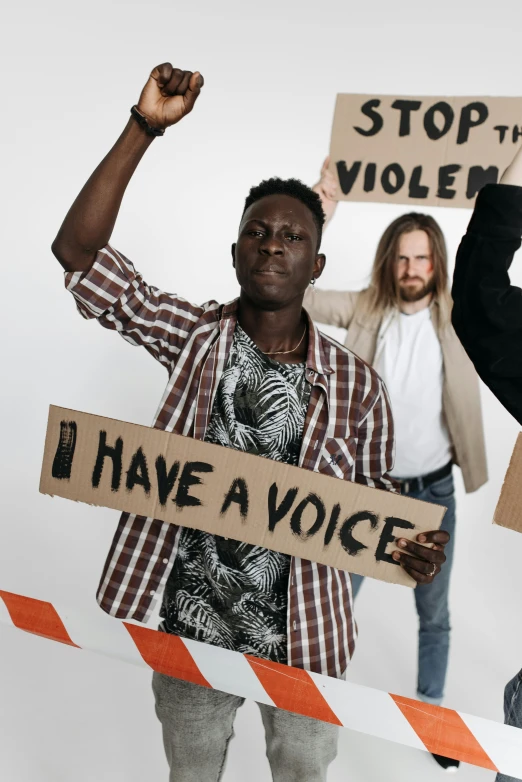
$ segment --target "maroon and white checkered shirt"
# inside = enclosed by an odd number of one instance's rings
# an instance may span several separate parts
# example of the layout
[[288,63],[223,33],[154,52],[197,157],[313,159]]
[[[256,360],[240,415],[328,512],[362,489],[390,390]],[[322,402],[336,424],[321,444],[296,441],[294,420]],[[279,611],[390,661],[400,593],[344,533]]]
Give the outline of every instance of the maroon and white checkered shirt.
[[[66,287],[75,297],[79,311],[86,318],[96,318],[104,327],[118,331],[132,345],[142,346],[167,368],[169,379],[154,422],[154,427],[203,440],[219,383],[231,346],[238,315],[238,300],[222,306],[213,300],[199,306],[146,284],[128,259],[108,245],[99,252],[89,272],[66,273]],[[306,377],[312,386],[299,461],[299,467],[378,488],[394,490],[393,480],[386,475],[393,465],[394,443],[392,417],[386,391],[378,375],[352,352],[318,331],[310,319]],[[289,665],[340,678],[353,654],[356,635],[349,573],[296,557],[291,559],[287,624]],[[105,565],[98,590],[98,603],[111,616],[146,621],[162,593],[176,557],[180,526],[123,512]]]

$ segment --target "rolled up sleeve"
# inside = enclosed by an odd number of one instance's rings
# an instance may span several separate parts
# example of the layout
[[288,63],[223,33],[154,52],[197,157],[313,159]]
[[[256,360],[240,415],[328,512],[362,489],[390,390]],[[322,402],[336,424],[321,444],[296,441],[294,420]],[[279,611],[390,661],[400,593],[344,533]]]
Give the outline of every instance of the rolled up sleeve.
[[108,245],[97,253],[94,263],[87,272],[65,272],[65,285],[67,289],[75,298],[79,312],[86,318],[98,318],[115,305],[122,296],[137,278],[136,272],[131,262]]
[[210,302],[206,305],[195,305],[176,295],[168,293],[146,284],[131,262],[121,253],[108,245],[98,252],[91,268],[86,272],[65,272],[65,286],[73,296],[80,314],[87,319],[95,318],[103,327],[117,331],[126,341],[135,346],[142,346],[155,358],[170,370],[188,337],[204,311],[216,303]]

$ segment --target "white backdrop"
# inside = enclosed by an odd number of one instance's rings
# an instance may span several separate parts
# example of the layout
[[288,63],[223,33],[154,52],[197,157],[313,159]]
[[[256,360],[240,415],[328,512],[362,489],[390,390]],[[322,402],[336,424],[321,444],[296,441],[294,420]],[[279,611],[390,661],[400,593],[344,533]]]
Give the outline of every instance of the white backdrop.
[[[1,53],[3,263],[2,268],[2,498],[4,510],[0,527],[0,589],[73,604],[79,611],[97,611],[93,595],[119,514],[37,494],[48,404],[55,404],[149,425],[167,379],[164,370],[146,354],[77,315],[49,246],[73,197],[120,132],[152,66],[164,61],[203,72],[206,84],[193,114],[152,145],[127,193],[113,241],[153,283],[196,301],[231,299],[237,291],[229,254],[248,187],[269,176],[297,176],[313,184],[327,149],[336,91],[409,94],[521,95],[520,58],[521,5],[515,0],[420,3],[416,0],[302,3],[297,0],[268,0],[256,6],[237,0],[193,4],[170,2],[29,2],[4,12]],[[0,778],[9,782],[137,782],[166,779],[166,768],[146,672],[0,626]],[[503,684],[522,666],[522,631],[519,620],[521,536],[492,526],[491,519],[518,427],[486,389],[482,389],[491,482],[467,498],[457,474],[458,534],[452,598],[454,632],[446,705],[501,721]],[[361,593],[357,609],[360,638],[349,679],[413,697],[415,692],[416,622],[410,590],[369,580]],[[323,241],[328,263],[321,285],[336,288],[363,287],[377,242],[386,225],[408,207],[342,204]],[[345,731],[330,780],[428,782],[442,773],[425,754]],[[253,703],[241,710],[225,780],[269,780],[259,716]],[[432,208],[431,213],[442,223],[452,258],[470,215],[469,211]],[[461,770],[461,780],[490,780],[493,773],[470,767]],[[522,283],[522,269],[516,267],[513,279]]]

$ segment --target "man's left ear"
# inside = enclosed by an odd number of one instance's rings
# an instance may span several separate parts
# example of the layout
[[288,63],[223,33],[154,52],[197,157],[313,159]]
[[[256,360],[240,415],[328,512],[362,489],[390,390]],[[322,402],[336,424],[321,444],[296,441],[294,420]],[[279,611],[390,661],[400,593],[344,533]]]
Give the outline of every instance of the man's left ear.
[[234,269],[236,264],[235,261],[235,257],[236,243],[233,243],[231,247],[231,251],[232,257],[233,265]]
[[318,279],[322,274],[326,261],[326,256],[321,253],[316,256],[314,266],[313,277],[314,281]]

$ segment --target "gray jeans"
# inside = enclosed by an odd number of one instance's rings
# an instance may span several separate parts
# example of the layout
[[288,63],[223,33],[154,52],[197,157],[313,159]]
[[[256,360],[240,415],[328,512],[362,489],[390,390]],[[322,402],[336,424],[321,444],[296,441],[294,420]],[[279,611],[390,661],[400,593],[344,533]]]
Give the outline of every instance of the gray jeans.
[[[218,782],[223,778],[228,744],[234,734],[233,725],[237,710],[245,702],[242,698],[159,674],[154,672],[152,685],[156,703],[156,713],[162,725],[164,746],[170,770],[169,782]],[[326,780],[328,766],[336,758],[339,727],[284,711],[258,703],[264,725],[268,758],[274,782],[322,782]]]

